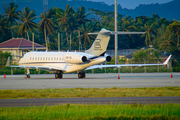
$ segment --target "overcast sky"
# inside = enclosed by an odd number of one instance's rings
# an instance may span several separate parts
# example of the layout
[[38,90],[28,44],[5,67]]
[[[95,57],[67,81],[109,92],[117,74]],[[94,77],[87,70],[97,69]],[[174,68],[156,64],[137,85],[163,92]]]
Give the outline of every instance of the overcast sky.
[[[139,5],[140,4],[144,4],[159,3],[166,3],[174,0],[117,0],[117,2],[119,5],[120,3],[123,8],[133,9]],[[89,1],[104,2],[107,4],[112,5],[110,4],[114,4],[114,0],[86,0]]]

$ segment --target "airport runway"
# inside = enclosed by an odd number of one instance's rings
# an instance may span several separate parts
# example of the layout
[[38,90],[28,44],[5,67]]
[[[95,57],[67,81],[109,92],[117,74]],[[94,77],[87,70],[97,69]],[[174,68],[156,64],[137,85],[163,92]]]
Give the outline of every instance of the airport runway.
[[118,73],[105,73],[103,74],[86,74],[86,78],[84,79],[78,79],[77,74],[65,74],[63,75],[63,79],[56,79],[54,78],[54,74],[43,74],[31,75],[31,78],[25,78],[25,75],[7,75],[5,79],[3,75],[0,75],[0,89],[43,89],[43,87],[48,88],[76,88],[80,87],[85,88],[104,88],[109,87],[107,88],[118,87],[134,88],[139,87],[156,87],[175,86],[179,86],[180,88],[180,73],[173,73],[173,78],[170,78],[171,73],[119,73],[120,77],[120,79],[116,79],[118,78]]
[[157,104],[174,103],[180,103],[180,97],[113,97],[111,98],[58,98],[40,99],[0,99],[0,107],[7,107],[24,106],[38,106],[51,105],[68,104],[66,103],[75,104],[118,104],[116,105],[123,104]]

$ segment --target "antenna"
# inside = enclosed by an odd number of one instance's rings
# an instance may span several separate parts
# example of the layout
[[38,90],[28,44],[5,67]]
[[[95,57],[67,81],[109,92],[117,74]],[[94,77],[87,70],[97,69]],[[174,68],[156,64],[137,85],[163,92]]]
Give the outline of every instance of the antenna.
[[48,0],[43,0],[43,8],[46,13],[48,10]]

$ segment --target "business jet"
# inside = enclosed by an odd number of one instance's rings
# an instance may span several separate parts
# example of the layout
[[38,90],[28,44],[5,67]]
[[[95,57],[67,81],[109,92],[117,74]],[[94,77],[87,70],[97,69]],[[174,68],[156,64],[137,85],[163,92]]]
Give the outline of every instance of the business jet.
[[13,67],[17,67],[26,68],[27,72],[26,76],[28,77],[26,78],[30,78],[30,69],[41,69],[49,71],[54,71],[56,72],[55,76],[56,80],[58,78],[63,78],[63,73],[67,73],[76,72],[78,73],[78,78],[85,78],[85,70],[96,69],[101,69],[107,67],[119,68],[123,66],[141,66],[162,65],[166,65],[170,59],[171,55],[166,59],[164,63],[158,64],[126,64],[106,65],[99,65],[99,64],[111,61],[111,57],[109,56],[105,53],[109,42],[110,36],[110,35],[119,34],[144,34],[144,32],[114,32],[107,30],[103,28],[97,33],[88,33],[91,34],[98,34],[95,40],[90,48],[84,52],[47,52],[49,51],[41,52],[35,51],[26,53],[20,60],[18,66],[10,66]]

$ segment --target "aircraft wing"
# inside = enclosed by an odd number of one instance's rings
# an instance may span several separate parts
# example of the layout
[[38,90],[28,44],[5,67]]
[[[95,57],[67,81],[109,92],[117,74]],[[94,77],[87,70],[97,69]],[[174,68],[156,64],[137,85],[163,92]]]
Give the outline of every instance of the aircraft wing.
[[14,65],[9,66],[12,67],[18,67],[23,68],[36,69],[41,69],[50,71],[53,70],[57,70],[66,71],[65,68],[61,68],[52,66],[22,66]]
[[96,69],[109,68],[109,67],[112,68],[119,68],[125,66],[135,66],[139,67],[144,66],[152,66],[163,65],[167,65],[171,57],[171,54],[163,63],[157,64],[124,64],[110,65],[94,65],[85,69],[85,70]]

